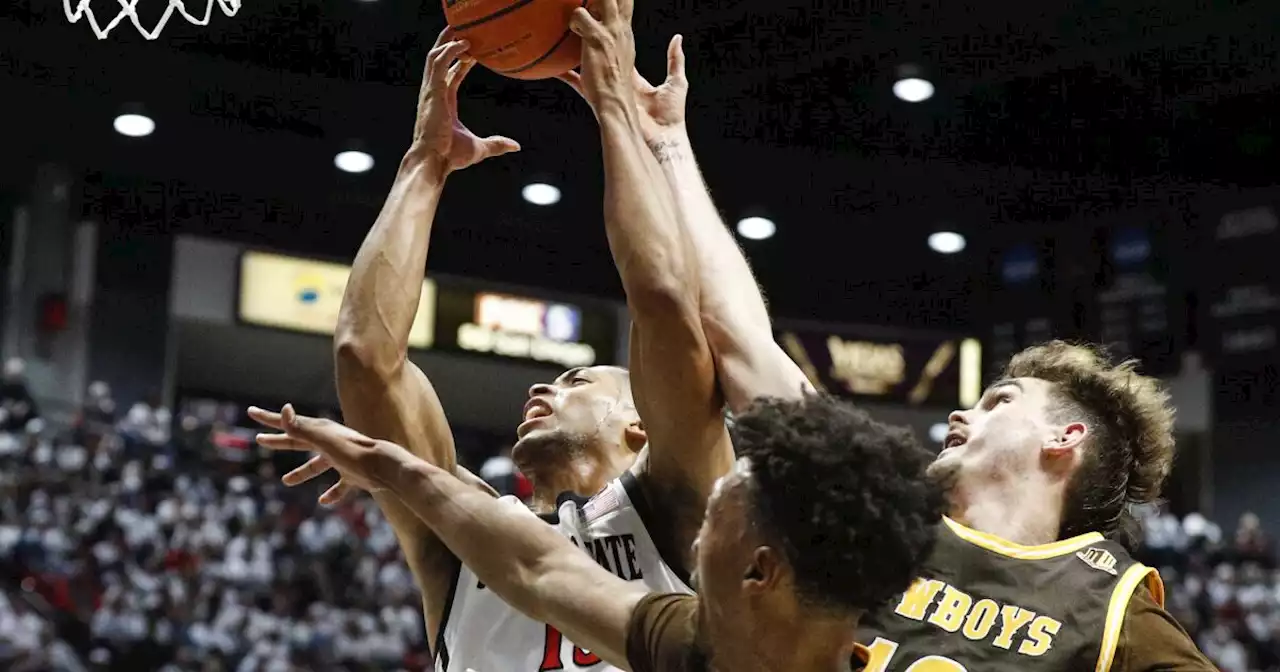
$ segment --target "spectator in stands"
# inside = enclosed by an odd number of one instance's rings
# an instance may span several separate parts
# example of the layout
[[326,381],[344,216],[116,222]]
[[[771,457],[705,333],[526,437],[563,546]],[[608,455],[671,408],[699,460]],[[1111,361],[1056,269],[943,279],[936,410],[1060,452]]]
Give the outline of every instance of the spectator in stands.
[[6,360],[0,384],[0,430],[10,432],[25,429],[29,422],[39,417],[37,405],[28,388],[25,373],[25,361],[20,358],[14,357]]
[[75,443],[93,449],[102,436],[113,432],[117,420],[115,403],[111,395],[110,387],[103,381],[95,381],[87,387],[86,395],[75,424],[75,430],[73,438]]
[[1231,631],[1226,625],[1218,625],[1207,632],[1200,638],[1198,643],[1203,652],[1215,662],[1223,672],[1250,672],[1247,652],[1242,644],[1233,638]]
[[1222,538],[1221,528],[1217,525],[1200,514],[1192,512],[1183,519],[1183,530],[1190,547],[1197,549],[1217,548],[1221,542]]
[[1262,521],[1251,512],[1242,516],[1230,543],[1224,543],[1220,527],[1197,512],[1186,516],[1179,525],[1166,508],[1158,507],[1140,511],[1146,538],[1141,554],[1145,561],[1160,568],[1166,584],[1167,601],[1170,611],[1193,635],[1203,651],[1225,672],[1280,671],[1280,571],[1269,569],[1275,566],[1274,554],[1262,531]]
[[43,672],[51,669],[60,672],[84,672],[86,668],[68,644],[55,638],[52,625],[27,604],[25,597],[10,591],[0,591],[0,666],[11,672]]
[[1261,527],[1261,522],[1258,516],[1251,512],[1246,512],[1239,518],[1234,540],[1234,551],[1239,561],[1244,562],[1258,562],[1271,566],[1272,556],[1270,543]]
[[147,399],[136,402],[130,409],[120,424],[121,431],[128,439],[156,448],[167,445],[170,439],[172,419],[169,409],[162,405],[157,394],[151,394]]
[[[222,670],[423,669],[429,667],[420,606],[389,526],[366,500],[356,501],[320,512],[314,510],[315,493],[298,493],[278,486],[278,471],[251,447],[243,461],[227,461],[202,437],[197,448],[178,454],[195,462],[175,466],[124,450],[120,432],[134,429],[126,422],[110,426],[109,390],[97,388],[86,413],[76,437],[93,435],[94,447],[52,437],[0,434],[0,492],[11,497],[0,501],[0,560],[11,591],[25,578],[47,604],[47,613],[6,612],[0,601],[0,669],[84,669],[50,662],[55,652],[90,661],[103,670]],[[57,632],[64,645],[44,643]],[[6,618],[29,624],[6,628]]]
[[1140,515],[1143,531],[1143,537],[1148,554],[1147,562],[1157,567],[1180,567],[1179,559],[1187,547],[1187,537],[1183,530],[1182,523],[1170,511],[1166,502],[1143,506],[1144,510]]
[[517,470],[511,456],[511,447],[505,444],[498,453],[485,461],[480,470],[479,474],[482,479],[502,495],[513,495],[524,501],[532,496],[532,485],[524,475]]

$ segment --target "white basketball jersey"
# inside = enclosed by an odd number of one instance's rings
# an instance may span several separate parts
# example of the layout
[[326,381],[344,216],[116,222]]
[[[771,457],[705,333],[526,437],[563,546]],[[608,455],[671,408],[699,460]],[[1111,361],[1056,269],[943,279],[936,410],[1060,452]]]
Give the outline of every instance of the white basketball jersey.
[[[577,647],[555,629],[523,616],[483,585],[467,567],[461,567],[447,601],[437,643],[435,672],[541,672],[554,670],[604,672],[617,670],[589,652]],[[609,483],[600,493],[587,500],[562,494],[555,513],[538,516],[529,511],[531,525],[540,519],[553,526],[607,569],[624,580],[642,583],[652,591],[692,593],[686,580],[663,560],[648,533],[645,520],[652,517],[634,474],[629,473]],[[530,511],[514,497],[503,497],[504,504]]]

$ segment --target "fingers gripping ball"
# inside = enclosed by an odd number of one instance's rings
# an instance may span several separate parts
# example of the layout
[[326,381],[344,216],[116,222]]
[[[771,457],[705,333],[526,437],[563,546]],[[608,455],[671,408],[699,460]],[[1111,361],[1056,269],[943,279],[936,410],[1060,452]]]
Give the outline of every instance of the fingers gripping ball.
[[479,63],[500,74],[513,78],[530,80],[548,78],[563,74],[579,65],[581,57],[581,39],[569,30],[569,20],[574,8],[587,6],[587,0],[443,0],[444,10],[448,22],[458,36],[469,41],[471,45],[469,52]]

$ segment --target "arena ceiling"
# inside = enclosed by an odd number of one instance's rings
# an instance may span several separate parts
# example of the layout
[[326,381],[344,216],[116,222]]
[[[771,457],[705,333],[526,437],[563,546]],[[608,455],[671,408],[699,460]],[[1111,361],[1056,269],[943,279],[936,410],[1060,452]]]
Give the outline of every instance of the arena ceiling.
[[[777,311],[786,315],[938,326],[964,325],[982,304],[986,246],[1039,226],[1067,226],[1080,215],[1133,208],[1182,208],[1189,194],[1235,185],[1274,184],[1280,169],[1272,119],[1280,104],[1277,69],[1280,5],[1268,0],[1044,0],[1029,3],[790,0],[712,0],[637,7],[640,69],[658,75],[666,41],[676,31],[686,34],[693,102],[691,125],[707,177],[726,216],[764,212],[780,224],[777,237],[746,246]],[[123,230],[142,236],[174,231],[218,235],[269,247],[350,258],[374,216],[408,138],[424,53],[443,22],[438,4],[347,0],[248,0],[233,19],[215,12],[207,28],[172,22],[159,40],[145,41],[127,24],[99,42],[85,23],[69,25],[57,0],[0,2],[0,180],[11,187],[28,180],[34,161],[55,158],[85,176],[84,208]],[[583,292],[618,293],[600,222],[601,183],[596,135],[588,108],[557,82],[519,83],[478,71],[464,92],[463,117],[477,132],[510,134],[524,144],[525,152],[457,175],[445,196],[430,264],[441,271]],[[931,101],[908,106],[889,93],[896,66],[919,63],[939,89]],[[160,126],[150,138],[132,141],[111,133],[110,120],[127,103],[142,103]],[[372,172],[353,176],[334,170],[331,157],[349,141],[359,141],[379,162]],[[923,241],[935,227],[956,228],[971,237],[970,250],[953,258],[932,254]],[[537,208],[520,201],[519,187],[535,177],[560,183],[566,198],[553,208]],[[166,7],[162,0],[139,0],[144,25],[152,25]],[[93,0],[109,16],[117,1]]]

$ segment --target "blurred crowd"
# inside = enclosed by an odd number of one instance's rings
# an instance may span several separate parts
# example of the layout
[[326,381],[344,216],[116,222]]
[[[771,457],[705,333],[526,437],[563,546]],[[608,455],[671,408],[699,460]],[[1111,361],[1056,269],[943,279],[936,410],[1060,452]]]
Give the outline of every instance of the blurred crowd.
[[1138,556],[1145,562],[1160,569],[1166,588],[1166,607],[1193,636],[1200,647],[1224,672],[1280,672],[1280,569],[1277,565],[1274,546],[1264,533],[1260,518],[1250,512],[1241,516],[1234,529],[1225,532],[1216,523],[1195,512],[1180,518],[1163,506],[1153,506],[1139,511],[1144,530],[1143,545]]
[[[320,485],[284,489],[277,478],[302,458],[264,453],[257,448],[240,403],[198,399],[183,404],[175,418],[154,399],[119,412],[107,385],[95,382],[71,427],[48,428],[22,382],[22,366],[8,361],[0,388],[0,657],[0,668],[15,672],[105,670],[288,672],[299,670],[430,670],[420,602],[391,530],[369,498],[356,498],[330,509],[315,506]],[[1197,513],[1178,518],[1164,506],[1138,510],[1144,533],[1140,559],[1162,570],[1169,609],[1224,672],[1280,671],[1280,574],[1273,548],[1256,516],[1247,513],[1229,533]],[[502,492],[527,498],[530,485],[516,471],[507,450],[491,451],[495,438],[463,434],[458,443],[461,460]]]
[[[187,405],[174,425],[168,410],[144,401],[119,414],[106,384],[94,383],[74,425],[61,433],[47,430],[35,412],[0,429],[0,559],[6,580],[0,587],[0,670],[226,670],[230,671],[355,670],[430,670],[419,598],[392,531],[369,498],[360,496],[331,509],[315,506],[320,487],[283,488],[277,478],[299,458],[261,453],[251,439],[256,430],[230,422],[240,405],[214,402]],[[528,489],[503,453],[475,468],[507,492]]]

